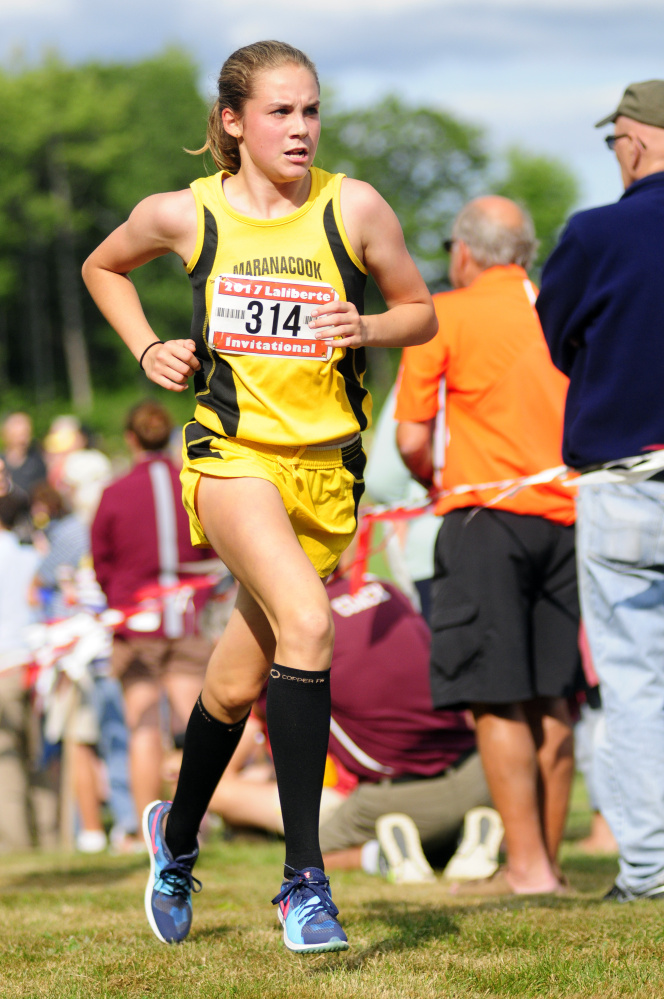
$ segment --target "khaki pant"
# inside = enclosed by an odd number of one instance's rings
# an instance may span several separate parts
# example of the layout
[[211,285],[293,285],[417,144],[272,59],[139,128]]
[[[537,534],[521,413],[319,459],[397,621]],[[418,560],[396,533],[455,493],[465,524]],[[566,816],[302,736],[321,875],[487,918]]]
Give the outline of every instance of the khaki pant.
[[381,815],[395,812],[408,814],[417,825],[424,848],[434,851],[447,845],[460,831],[466,811],[477,806],[492,805],[478,753],[474,753],[456,769],[451,768],[439,777],[402,782],[385,780],[375,783],[360,783],[326,822],[320,827],[320,842],[323,853],[335,852],[359,845],[375,837],[375,822]]
[[27,732],[28,710],[27,694],[22,687],[22,669],[0,674],[0,793],[2,800],[0,811],[0,852],[29,849],[32,845],[30,791],[29,741]]

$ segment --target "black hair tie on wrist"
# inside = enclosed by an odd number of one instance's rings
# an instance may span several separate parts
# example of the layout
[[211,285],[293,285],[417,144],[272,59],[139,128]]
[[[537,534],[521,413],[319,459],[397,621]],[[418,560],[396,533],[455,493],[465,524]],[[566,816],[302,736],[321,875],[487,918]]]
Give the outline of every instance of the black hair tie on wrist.
[[155,340],[148,345],[142,353],[138,363],[141,369],[144,370],[143,365],[143,360],[148,351],[153,347],[158,344],[163,344],[163,341],[159,340]]

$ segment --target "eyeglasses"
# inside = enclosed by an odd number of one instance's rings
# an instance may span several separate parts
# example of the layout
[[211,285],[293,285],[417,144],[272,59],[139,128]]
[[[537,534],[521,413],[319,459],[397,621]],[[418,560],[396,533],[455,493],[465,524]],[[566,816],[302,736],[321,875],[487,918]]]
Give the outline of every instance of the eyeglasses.
[[604,140],[607,146],[610,151],[614,151],[616,142],[622,138],[629,137],[627,133],[622,134],[605,136]]
[[443,241],[442,245],[443,249],[447,254],[451,253],[453,247],[457,240],[451,238]]

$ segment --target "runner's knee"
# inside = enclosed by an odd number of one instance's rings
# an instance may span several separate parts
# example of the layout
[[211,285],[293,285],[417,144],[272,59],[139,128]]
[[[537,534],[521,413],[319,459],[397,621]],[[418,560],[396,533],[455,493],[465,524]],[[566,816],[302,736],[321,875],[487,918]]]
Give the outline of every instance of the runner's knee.
[[203,702],[205,707],[213,716],[225,720],[226,715],[236,721],[244,717],[258,698],[262,689],[262,681],[253,681],[245,677],[228,681],[206,682],[203,692]]
[[279,645],[287,647],[302,647],[314,650],[318,653],[331,652],[334,642],[334,626],[330,609],[326,606],[301,606],[290,609],[286,621],[280,622]]

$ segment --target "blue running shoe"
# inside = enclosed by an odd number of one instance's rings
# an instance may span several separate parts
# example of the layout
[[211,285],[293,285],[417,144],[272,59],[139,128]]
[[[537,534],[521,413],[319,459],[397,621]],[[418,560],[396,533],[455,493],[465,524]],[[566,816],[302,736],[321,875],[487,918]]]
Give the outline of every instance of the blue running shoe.
[[192,918],[191,891],[201,891],[201,882],[190,873],[198,856],[198,848],[190,854],[173,857],[166,843],[163,831],[164,818],[170,810],[171,802],[157,800],[146,806],[142,821],[143,833],[150,857],[150,873],[145,892],[145,909],[150,926],[159,940],[165,943],[180,943],[188,935]]
[[278,905],[278,917],[284,928],[284,943],[288,949],[298,952],[324,952],[348,949],[348,939],[337,919],[338,909],[332,901],[329,880],[321,869],[313,868],[305,871],[294,871],[292,879],[285,880],[278,895],[271,902]]

